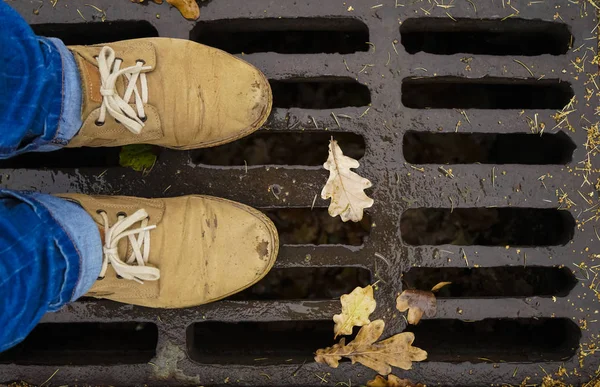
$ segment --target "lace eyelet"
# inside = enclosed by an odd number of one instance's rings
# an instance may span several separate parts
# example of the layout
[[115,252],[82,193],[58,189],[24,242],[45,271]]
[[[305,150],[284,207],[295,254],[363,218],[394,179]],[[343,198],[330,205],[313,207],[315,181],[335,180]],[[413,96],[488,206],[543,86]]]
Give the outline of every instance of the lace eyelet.
[[100,215],[100,214],[105,213],[106,215],[106,211],[101,209],[99,209],[95,212]]
[[118,212],[117,214],[117,218],[122,217],[120,216],[126,217],[128,216],[127,213],[123,212]]
[[148,118],[146,114],[145,116],[141,117],[137,117],[143,122],[146,122]]
[[120,121],[115,119],[115,121],[117,124],[121,124],[121,122]]
[[101,127],[99,126],[103,126],[105,122],[101,122],[98,120],[96,120],[95,123],[95,125]]
[[123,277],[119,275],[117,275],[116,278],[120,280],[124,278]]
[[146,64],[146,61],[142,59],[138,59],[137,58],[136,63],[141,63],[142,65]]
[[103,280],[106,278],[104,276],[100,277],[101,276],[97,277],[97,281]]

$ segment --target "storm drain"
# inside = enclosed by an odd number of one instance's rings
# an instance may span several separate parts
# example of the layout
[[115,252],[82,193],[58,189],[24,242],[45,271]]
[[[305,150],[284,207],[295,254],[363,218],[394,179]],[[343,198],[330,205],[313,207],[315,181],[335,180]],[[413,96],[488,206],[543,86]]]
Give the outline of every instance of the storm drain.
[[[377,317],[386,319],[386,336],[408,329],[416,334],[415,345],[429,352],[428,360],[395,375],[433,386],[534,385],[563,368],[562,379],[578,386],[594,377],[599,364],[595,353],[598,336],[595,265],[598,243],[595,222],[597,194],[585,181],[586,129],[595,124],[596,91],[596,19],[588,2],[550,0],[512,5],[507,2],[430,2],[422,1],[350,2],[246,0],[242,2],[204,1],[200,22],[184,21],[176,10],[151,3],[145,6],[124,1],[96,0],[93,6],[57,3],[55,7],[24,2],[11,2],[39,33],[60,37],[69,44],[87,44],[143,37],[177,37],[212,45],[252,62],[266,74],[274,91],[274,112],[265,127],[252,136],[218,148],[181,152],[157,148],[158,160],[152,171],[143,174],[119,166],[119,149],[74,149],[17,158],[0,162],[1,187],[56,193],[71,192],[159,197],[204,193],[242,202],[263,210],[276,224],[283,242],[275,268],[263,281],[225,301],[184,310],[153,310],[86,298],[47,316],[23,344],[0,355],[0,381],[24,380],[41,385],[52,375],[51,384],[146,385],[350,386],[367,384],[375,372],[343,361],[336,370],[313,362],[313,351],[333,344],[332,316],[339,312],[339,296],[376,281]],[[376,201],[361,223],[348,223],[329,217],[320,193],[328,174],[321,168],[332,135],[348,155],[361,161],[359,173],[375,183],[369,193]],[[395,296],[403,289],[428,289],[442,281],[453,282],[438,294],[438,315],[410,327],[395,309]]]

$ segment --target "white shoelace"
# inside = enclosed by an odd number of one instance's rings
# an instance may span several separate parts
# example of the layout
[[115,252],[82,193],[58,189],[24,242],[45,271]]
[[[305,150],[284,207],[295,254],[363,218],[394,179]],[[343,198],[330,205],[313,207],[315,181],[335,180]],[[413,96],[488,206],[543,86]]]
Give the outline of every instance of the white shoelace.
[[[142,280],[153,281],[160,279],[160,272],[157,268],[145,266],[148,261],[148,257],[150,252],[150,230],[156,228],[156,225],[148,226],[148,214],[145,210],[141,209],[130,216],[119,215],[117,222],[113,226],[109,226],[109,222],[106,212],[98,212],[103,217],[105,233],[105,242],[103,248],[103,256],[102,269],[100,274],[100,278],[104,278],[108,265],[111,264],[117,275],[125,279],[133,280],[139,283],[143,283]],[[119,257],[118,250],[118,243],[123,237],[128,237],[133,252],[125,262]],[[140,221],[142,225],[138,228],[128,230],[129,228]]]
[[[145,62],[138,60],[135,65],[120,70],[122,59],[115,57],[115,51],[110,47],[104,46],[96,59],[98,63],[101,80],[101,87],[100,92],[102,96],[102,103],[99,117],[96,123],[101,126],[105,121],[107,112],[134,134],[139,134],[144,126],[144,122],[146,119],[144,108],[144,104],[148,102],[148,91],[146,74],[141,71],[152,69],[151,66],[143,66]],[[121,75],[125,76],[129,82],[123,97],[119,96],[116,89],[116,82]],[[133,95],[134,96],[137,113],[128,103]],[[137,85],[138,79],[141,87],[141,94]]]

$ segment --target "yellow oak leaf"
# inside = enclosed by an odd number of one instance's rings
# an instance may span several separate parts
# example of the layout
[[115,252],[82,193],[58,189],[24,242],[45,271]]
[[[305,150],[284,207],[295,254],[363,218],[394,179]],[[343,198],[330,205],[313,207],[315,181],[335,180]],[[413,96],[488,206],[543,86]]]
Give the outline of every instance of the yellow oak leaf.
[[199,18],[200,14],[200,10],[196,0],[167,0],[167,2],[177,8],[181,13],[184,18],[191,20],[195,20]]
[[343,222],[350,220],[354,222],[360,221],[363,217],[363,213],[364,209],[372,207],[374,201],[365,194],[364,190],[372,186],[372,183],[351,170],[360,166],[359,162],[351,157],[345,156],[336,141],[332,138],[329,145],[329,156],[327,160],[323,165],[326,170],[330,171],[330,175],[327,182],[323,188],[321,194],[322,199],[331,199],[328,211],[332,217],[340,216]]
[[367,387],[427,387],[420,383],[414,383],[408,379],[401,379],[396,376],[390,373],[387,380],[383,377],[381,375],[377,375],[375,379],[367,382]]
[[410,332],[400,333],[377,343],[382,334],[385,326],[384,320],[376,320],[362,327],[354,340],[346,345],[344,339],[334,346],[318,350],[315,355],[315,361],[337,368],[342,357],[349,358],[353,364],[357,362],[374,370],[383,375],[388,375],[392,370],[393,366],[407,370],[412,369],[412,361],[424,361],[427,357],[427,352],[412,346],[415,338],[414,334]]
[[341,295],[342,313],[332,316],[335,323],[334,329],[335,339],[340,335],[351,335],[354,326],[363,326],[370,323],[369,317],[376,307],[376,302],[373,296],[373,287],[370,285],[363,288],[357,287],[349,294]]

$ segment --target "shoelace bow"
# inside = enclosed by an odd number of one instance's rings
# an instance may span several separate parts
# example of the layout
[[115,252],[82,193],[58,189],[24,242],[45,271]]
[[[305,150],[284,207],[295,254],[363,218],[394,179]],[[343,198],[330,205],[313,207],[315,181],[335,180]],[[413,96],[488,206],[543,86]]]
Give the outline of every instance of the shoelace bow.
[[[96,59],[98,63],[101,81],[101,87],[100,92],[102,96],[102,103],[98,120],[96,122],[97,125],[102,125],[105,121],[107,113],[126,127],[130,131],[135,134],[139,134],[144,126],[146,118],[144,108],[144,104],[148,102],[148,91],[146,74],[141,71],[150,70],[152,66],[144,66],[145,62],[138,60],[136,65],[121,69],[122,59],[116,58],[114,50],[110,47],[104,46]],[[118,95],[116,88],[116,83],[118,78],[123,75],[128,79],[128,85],[122,97]],[[137,112],[128,104],[133,95]],[[137,82],[139,81],[141,88],[141,93],[138,89]]]
[[[110,226],[106,212],[102,211],[99,212],[104,222],[105,242],[103,248],[103,260],[100,278],[104,278],[109,264],[111,264],[117,275],[125,279],[133,280],[139,283],[143,283],[142,280],[153,281],[160,279],[160,273],[159,269],[153,267],[145,266],[148,261],[150,250],[150,230],[156,228],[156,224],[148,226],[148,214],[145,210],[141,209],[130,216],[119,215],[117,221],[114,225]],[[125,262],[119,257],[118,248],[119,241],[127,236],[132,249],[132,253]],[[140,227],[132,229],[129,228],[141,221]]]

